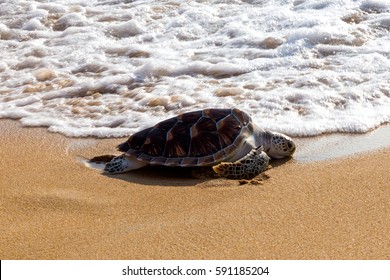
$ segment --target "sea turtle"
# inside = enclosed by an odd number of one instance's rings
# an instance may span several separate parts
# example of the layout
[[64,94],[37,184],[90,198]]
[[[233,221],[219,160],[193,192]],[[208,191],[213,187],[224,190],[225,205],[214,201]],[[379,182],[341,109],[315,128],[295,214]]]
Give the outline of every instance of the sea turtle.
[[276,159],[291,156],[294,152],[296,147],[291,138],[283,134],[262,129],[254,124],[248,114],[238,109],[217,109],[213,108],[184,113],[172,118],[165,120],[132,135],[128,140],[117,147],[123,154],[114,158],[105,165],[104,171],[108,173],[122,173],[149,165],[156,165],[190,167],[213,166],[214,171],[224,177],[241,179],[253,177],[267,169],[269,157]]

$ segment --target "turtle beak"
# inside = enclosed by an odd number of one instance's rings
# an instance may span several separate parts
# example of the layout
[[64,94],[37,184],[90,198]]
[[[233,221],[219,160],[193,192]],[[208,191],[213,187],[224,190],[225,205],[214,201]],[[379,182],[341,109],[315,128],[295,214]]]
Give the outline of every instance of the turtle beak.
[[296,148],[295,144],[293,142],[289,142],[288,145],[288,146],[290,150],[290,156],[293,155],[294,151],[295,153]]

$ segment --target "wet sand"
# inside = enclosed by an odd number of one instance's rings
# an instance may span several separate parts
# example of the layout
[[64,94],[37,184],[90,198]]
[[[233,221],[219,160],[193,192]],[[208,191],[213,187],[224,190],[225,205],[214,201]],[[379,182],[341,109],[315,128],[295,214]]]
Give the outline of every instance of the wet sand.
[[[115,153],[115,147],[122,139],[74,139],[50,133],[44,128],[21,128],[18,122],[1,120],[0,181],[1,198],[0,211],[0,259],[390,259],[390,147],[385,145],[378,150],[316,162],[301,161],[308,156],[298,150],[296,158],[285,162],[272,162],[273,167],[265,173],[270,177],[258,185],[239,185],[237,181],[222,179],[193,179],[162,169],[146,169],[121,175],[105,176],[98,170],[86,167],[80,159],[105,154]],[[299,140],[300,145],[308,140]]]

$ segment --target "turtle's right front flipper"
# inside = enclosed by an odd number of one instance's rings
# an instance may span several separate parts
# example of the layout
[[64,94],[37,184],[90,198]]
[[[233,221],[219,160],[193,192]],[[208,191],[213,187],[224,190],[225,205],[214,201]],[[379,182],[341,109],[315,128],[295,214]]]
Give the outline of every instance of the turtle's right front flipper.
[[213,166],[213,170],[221,176],[231,179],[251,179],[258,175],[267,169],[270,159],[267,154],[263,151],[263,147],[262,146],[251,150],[247,155],[240,159],[234,162],[223,162],[215,166]]

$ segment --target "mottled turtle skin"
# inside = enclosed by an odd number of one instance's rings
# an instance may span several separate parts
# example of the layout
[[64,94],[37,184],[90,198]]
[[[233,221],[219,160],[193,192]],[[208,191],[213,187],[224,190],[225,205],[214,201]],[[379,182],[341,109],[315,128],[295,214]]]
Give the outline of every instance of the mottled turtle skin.
[[183,167],[210,166],[216,165],[222,162],[234,162],[244,157],[254,149],[261,146],[266,154],[272,158],[280,158],[293,155],[296,146],[289,137],[280,133],[265,130],[256,126],[248,114],[238,109],[218,109],[214,108],[184,113],[160,122],[153,126],[133,134],[127,141],[119,145],[118,150],[124,154],[115,158],[105,166],[105,171],[109,173],[121,173],[148,165],[178,166]]
[[263,150],[262,146],[251,150],[247,155],[240,159],[234,162],[222,162],[219,164],[212,167],[214,171],[222,177],[225,177],[231,179],[251,179],[266,170],[267,170],[270,158],[268,156]]

